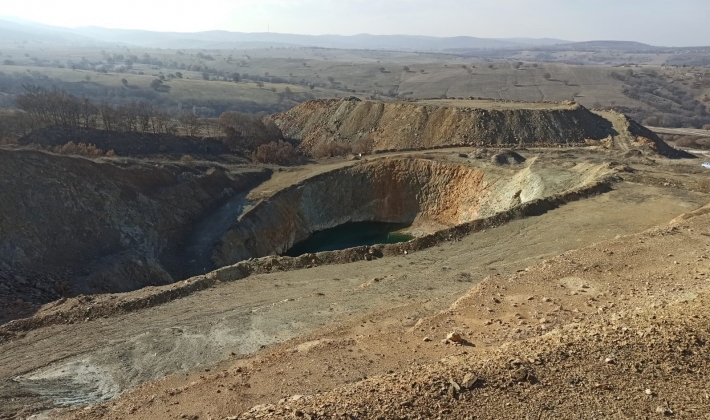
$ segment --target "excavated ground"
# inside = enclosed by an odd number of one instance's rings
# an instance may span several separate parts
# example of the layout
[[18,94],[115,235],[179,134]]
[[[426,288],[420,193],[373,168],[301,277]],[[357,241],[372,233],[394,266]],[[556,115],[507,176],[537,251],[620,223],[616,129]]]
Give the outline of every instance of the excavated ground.
[[[696,209],[707,202],[707,185],[693,163],[643,158],[623,158],[613,152],[587,150],[523,151],[526,162],[515,167],[494,167],[463,155],[476,156],[471,149],[385,156],[382,162],[333,162],[328,169],[312,167],[277,173],[249,195],[276,201],[289,184],[342,171],[372,175],[371,167],[392,168],[404,163],[444,175],[449,167],[471,172],[470,183],[452,186],[440,210],[480,195],[480,178],[490,182],[488,191],[510,183],[517,175],[521,181],[513,187],[499,189],[522,199],[518,208],[532,208],[486,224],[462,223],[467,229],[448,228],[445,235],[424,235],[421,247],[383,249],[384,259],[349,252],[345,261],[358,254],[357,261],[339,264],[339,253],[310,256],[304,265],[297,258],[262,258],[176,284],[122,294],[73,299],[44,307],[33,319],[5,324],[0,332],[0,417],[22,418],[39,411],[50,417],[102,418],[222,418],[253,410],[242,417],[277,416],[383,418],[398,417],[571,418],[570,405],[556,397],[568,386],[579,386],[579,404],[596,410],[578,417],[597,417],[610,389],[627,398],[637,395],[623,388],[592,362],[598,353],[610,353],[589,331],[608,335],[611,315],[652,303],[644,286],[668,304],[676,294],[691,300],[705,278],[691,281],[681,273],[701,270],[702,225],[640,237],[649,246],[635,247],[638,237],[620,237],[666,223],[678,214]],[[640,365],[652,389],[648,405],[615,402],[621,413],[635,418],[657,402],[677,414],[680,407],[662,399],[660,383],[666,370],[644,370],[659,360],[654,352]],[[645,357],[633,346],[644,337],[629,335],[624,353],[618,352],[600,366],[626,368],[628,360]],[[553,350],[556,337],[572,322],[578,322],[583,334],[565,333],[574,351],[563,362]],[[668,361],[682,372],[701,372],[703,353],[692,346],[687,357]],[[612,173],[621,177],[602,194],[579,200],[579,190]],[[447,226],[468,220],[456,212],[436,211],[437,223]],[[537,174],[546,189],[524,204],[524,193]],[[476,347],[443,344],[439,340],[455,330]],[[520,342],[515,363],[506,360],[509,342]],[[469,392],[462,378],[472,371],[479,379]],[[696,377],[682,374],[672,383],[679,389]],[[698,400],[682,407],[702,414]],[[56,407],[88,404],[90,408],[46,410]],[[688,323],[701,342],[706,332]],[[533,348],[543,364],[527,360]],[[572,190],[564,200],[543,200]],[[574,373],[574,385],[567,381],[566,370]],[[541,267],[519,271],[548,259]],[[455,353],[443,365],[434,362]],[[628,323],[627,331],[643,327]]]
[[570,191],[581,190],[610,176],[615,171],[606,163],[580,163],[567,168],[538,164],[535,156],[522,165],[499,167],[482,160],[459,157],[442,161],[407,156],[406,158],[378,158],[320,174],[282,190],[258,204],[240,218],[239,222],[223,236],[213,255],[214,267],[221,267],[251,258],[282,254],[315,232],[354,222],[377,222],[405,224],[410,225],[404,232],[420,237],[445,229],[500,214],[522,204]]
[[[144,162],[126,158],[92,160],[28,150],[0,150],[0,182],[2,193],[0,204],[0,322],[32,313],[41,304],[65,297],[88,294],[132,291],[146,286],[166,284],[188,277],[202,249],[223,234],[217,222],[200,230],[199,221],[228,207],[241,191],[247,191],[270,177],[270,170],[253,167],[227,167],[211,162],[199,162],[189,165],[171,162]],[[200,239],[207,239],[207,244],[199,243]]]

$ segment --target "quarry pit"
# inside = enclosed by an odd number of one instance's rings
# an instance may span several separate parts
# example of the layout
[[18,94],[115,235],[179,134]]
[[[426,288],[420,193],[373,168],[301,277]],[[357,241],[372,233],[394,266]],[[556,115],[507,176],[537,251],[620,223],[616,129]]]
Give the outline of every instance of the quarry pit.
[[536,157],[524,164],[502,167],[463,156],[445,162],[419,157],[396,157],[376,159],[320,174],[279,191],[269,198],[259,203],[239,218],[239,222],[222,236],[214,252],[213,261],[216,268],[234,264],[252,258],[281,255],[313,234],[350,223],[373,222],[401,225],[398,232],[420,238],[453,227],[506,212],[519,205],[594,185],[614,172],[608,165],[580,163],[569,168],[552,168],[536,164]]
[[[5,311],[0,337],[0,413],[44,414],[65,418],[198,416],[221,417],[249,410],[257,401],[275,405],[282,396],[323,393],[417,364],[431,364],[452,352],[438,340],[443,330],[463,329],[480,350],[545,333],[520,327],[515,336],[488,335],[486,328],[511,322],[494,314],[508,286],[530,267],[559,255],[648,229],[707,203],[708,191],[693,164],[666,159],[667,145],[618,113],[593,113],[572,103],[532,107],[485,104],[486,113],[500,112],[511,128],[486,145],[477,144],[478,138],[452,135],[465,120],[477,124],[468,114],[482,112],[479,102],[436,100],[385,105],[349,100],[303,104],[309,109],[271,117],[296,137],[302,128],[304,149],[328,138],[351,142],[372,134],[376,153],[320,161],[296,167],[231,166],[212,162],[141,161],[118,158],[92,160],[28,150],[0,150],[1,170],[9,199],[0,203],[0,300]],[[337,246],[324,251],[297,250],[308,238],[374,226],[387,226],[385,233],[357,246]],[[453,325],[440,314],[456,314],[459,300],[480,286],[497,290],[474,302],[485,313]],[[583,283],[574,276],[600,267],[591,263],[559,271],[563,285]],[[415,136],[402,130],[411,110],[424,116]],[[576,147],[561,148],[524,141],[540,136]],[[347,122],[363,124],[362,115],[373,125],[349,134]],[[514,294],[516,309],[531,300]],[[481,119],[482,134],[498,132]],[[342,360],[342,370],[333,371],[331,360]],[[431,124],[453,130],[427,131]],[[545,292],[554,298],[566,288]],[[589,120],[576,135],[574,125]],[[178,411],[172,400],[184,401]],[[384,239],[392,230],[398,238]],[[228,393],[237,399],[219,399]],[[61,210],[51,203],[66,203]]]

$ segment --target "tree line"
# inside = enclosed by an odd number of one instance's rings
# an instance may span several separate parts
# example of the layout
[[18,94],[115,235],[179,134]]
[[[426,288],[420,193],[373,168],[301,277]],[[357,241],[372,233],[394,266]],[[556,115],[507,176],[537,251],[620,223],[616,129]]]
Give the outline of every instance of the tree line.
[[[231,111],[222,113],[217,119],[200,118],[192,109],[176,114],[172,114],[146,102],[136,101],[119,105],[112,105],[105,101],[97,102],[71,94],[56,88],[48,89],[32,85],[24,85],[25,92],[16,96],[16,105],[22,111],[11,114],[6,114],[2,120],[4,126],[18,136],[49,126],[61,126],[76,129],[94,129],[127,132],[136,132],[156,134],[182,135],[188,137],[216,137],[232,151],[246,155],[255,154],[261,145],[269,145],[258,154],[260,161],[268,163],[283,163],[296,160],[293,144],[285,140],[281,131],[273,121],[251,114],[247,114]],[[271,159],[268,152],[277,146],[278,155]]]
[[[16,137],[49,126],[59,126],[83,130],[103,130],[158,134],[181,135],[188,137],[208,137],[217,139],[227,146],[230,151],[251,157],[256,162],[289,165],[305,162],[306,157],[293,141],[284,138],[282,131],[271,119],[252,114],[248,114],[231,111],[225,112],[215,119],[200,118],[192,109],[175,115],[145,102],[137,101],[115,106],[105,101],[95,102],[72,94],[57,88],[49,89],[33,85],[24,85],[25,92],[16,96],[16,105],[22,111],[9,114],[0,114],[0,140],[14,132]],[[371,152],[375,142],[371,136],[353,143],[329,142],[311,153],[312,157],[321,158]],[[75,153],[76,147],[95,147],[91,145],[72,145],[53,151]],[[94,156],[84,150],[81,154]]]
[[51,125],[58,125],[75,128],[100,129],[119,131],[175,134],[182,116],[175,121],[168,113],[146,102],[136,101],[120,105],[112,105],[105,101],[95,102],[88,99],[79,97],[56,88],[48,89],[34,85],[23,85],[25,93],[16,96],[15,101],[18,108],[24,112],[28,131]]

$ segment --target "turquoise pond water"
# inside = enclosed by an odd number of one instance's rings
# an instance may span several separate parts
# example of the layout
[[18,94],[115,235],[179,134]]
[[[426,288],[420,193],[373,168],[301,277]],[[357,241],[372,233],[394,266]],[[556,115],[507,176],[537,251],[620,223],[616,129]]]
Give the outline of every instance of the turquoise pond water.
[[298,256],[303,254],[346,249],[361,246],[368,246],[378,244],[391,244],[409,241],[413,237],[398,231],[410,226],[407,224],[388,223],[378,222],[354,222],[345,224],[326,230],[315,232],[307,239],[296,244],[283,255],[290,256]]

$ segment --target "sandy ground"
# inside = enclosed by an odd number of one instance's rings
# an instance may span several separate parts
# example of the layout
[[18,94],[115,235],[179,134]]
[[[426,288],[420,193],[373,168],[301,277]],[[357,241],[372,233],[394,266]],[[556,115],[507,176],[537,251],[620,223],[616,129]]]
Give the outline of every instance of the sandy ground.
[[[115,317],[74,324],[55,325],[33,331],[0,346],[0,417],[24,416],[53,406],[82,405],[116,397],[122,392],[147,381],[155,381],[102,406],[120,409],[92,411],[93,418],[103,415],[116,418],[174,418],[189,412],[204,418],[217,418],[241,412],[259,403],[274,403],[286,395],[315,393],[417,363],[427,363],[441,358],[441,349],[435,346],[412,357],[386,359],[377,348],[362,348],[349,355],[356,367],[341,373],[338,360],[316,359],[320,375],[307,380],[274,379],[297,366],[271,356],[287,349],[316,347],[349,329],[361,334],[388,333],[396,334],[445,309],[474,285],[490,275],[509,276],[554,255],[626,234],[638,232],[668,221],[678,214],[698,208],[708,200],[706,194],[669,186],[622,182],[610,193],[566,205],[537,217],[514,221],[504,226],[470,235],[459,242],[449,243],[405,256],[251,277],[232,283],[227,283],[157,307]],[[199,398],[201,390],[173,392],[194,382],[209,368],[211,372],[233,364],[266,363],[262,360],[272,360],[260,374],[249,380],[249,387],[229,399]],[[180,407],[170,407],[176,400],[158,404],[134,404],[148,393],[160,395],[181,394]],[[644,168],[672,177],[675,171],[663,172],[665,167]],[[314,368],[303,367],[315,375]]]

